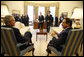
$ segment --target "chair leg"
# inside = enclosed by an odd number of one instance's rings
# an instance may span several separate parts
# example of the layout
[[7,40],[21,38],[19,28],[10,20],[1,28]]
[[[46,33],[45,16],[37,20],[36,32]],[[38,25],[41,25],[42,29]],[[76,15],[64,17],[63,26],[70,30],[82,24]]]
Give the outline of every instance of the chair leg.
[[79,56],[77,52],[76,55],[77,56]]
[[82,52],[83,42],[82,40],[80,52],[81,50]]
[[35,48],[33,48],[32,51],[32,56],[34,56],[34,52]]
[[49,56],[49,53],[46,55]]
[[1,56],[4,56],[5,52],[3,52],[2,51]]

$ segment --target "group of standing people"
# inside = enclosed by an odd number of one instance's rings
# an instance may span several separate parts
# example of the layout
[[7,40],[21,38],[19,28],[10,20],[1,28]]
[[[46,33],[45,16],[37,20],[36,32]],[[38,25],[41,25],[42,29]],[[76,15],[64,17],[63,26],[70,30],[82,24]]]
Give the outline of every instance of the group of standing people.
[[[40,28],[40,27],[43,28],[43,23],[46,22],[47,28],[47,32],[51,31],[50,30],[50,26],[53,26],[53,21],[54,19],[52,15],[50,13],[52,12],[48,11],[47,14],[47,15],[44,19],[44,17],[40,11],[39,20],[38,18],[39,22],[39,27],[38,28]],[[28,15],[23,15],[21,16],[17,14],[12,15],[14,16],[16,22],[19,21],[25,25],[25,26],[29,26],[29,19]],[[58,17],[56,15],[55,20],[55,25],[54,26],[58,26]],[[60,24],[64,18],[62,14],[60,18]]]
[[21,16],[17,14],[12,15],[14,16],[16,23],[18,21],[22,23],[26,26],[29,26],[29,19],[28,15],[23,15]]
[[[44,20],[47,24],[47,32],[49,32],[50,28],[50,26],[53,26],[53,23],[54,19],[52,15],[50,13],[52,12],[48,11],[47,14],[47,15],[44,19],[44,17],[40,11],[39,20],[38,18],[39,22],[39,29],[40,27],[43,28],[43,26]],[[58,23],[58,17],[56,15],[55,19],[55,23],[54,26],[58,26],[59,21]],[[60,17],[60,24],[64,18],[62,14]]]
[[50,11],[48,11],[48,13],[46,17],[44,18],[44,17],[40,11],[39,22],[39,29],[40,27],[43,28],[43,27],[44,19],[45,21],[47,24],[47,32],[49,32],[50,28],[51,25],[52,27],[53,23],[53,18],[51,14],[50,15]]

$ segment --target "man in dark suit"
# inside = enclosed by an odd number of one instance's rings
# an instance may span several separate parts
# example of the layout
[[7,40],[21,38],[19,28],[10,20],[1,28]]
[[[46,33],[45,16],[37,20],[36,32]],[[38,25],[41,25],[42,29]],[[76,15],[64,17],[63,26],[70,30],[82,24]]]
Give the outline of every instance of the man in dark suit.
[[30,16],[26,15],[27,21],[27,26],[29,26],[29,17]]
[[43,29],[44,17],[40,11],[39,22],[39,29],[41,27]]
[[[62,25],[64,29],[61,33],[58,34],[57,32],[53,32],[52,35],[52,36],[56,34],[57,34],[58,38],[57,40],[54,36],[52,39],[49,43],[48,46],[52,46],[56,48],[58,51],[62,51],[62,49],[61,45],[64,45],[66,41],[68,34],[69,30],[73,29],[72,28],[71,25],[72,27],[72,22],[69,18],[65,18],[62,22]],[[52,52],[48,49],[47,48],[47,52],[51,53]]]
[[25,26],[25,19],[23,18],[25,18],[23,14],[21,17],[21,21]]
[[14,14],[15,21],[18,22],[16,21],[21,21],[20,16],[19,14]]
[[28,26],[29,24],[29,19],[28,15],[25,15],[24,18],[24,22],[25,26]]
[[58,17],[56,15],[55,20],[55,26],[58,26]]
[[49,26],[53,26],[53,18],[54,20],[53,16],[51,19],[51,25]]
[[45,18],[45,19],[47,23],[47,32],[51,31],[50,30],[50,27],[52,23],[52,19],[53,20],[51,13],[50,15],[50,11],[48,11],[48,13],[46,17]]
[[28,15],[23,16],[22,14],[21,18],[21,22],[26,26],[29,26],[29,19]]
[[21,35],[19,29],[18,29],[12,26],[15,26],[15,20],[13,16],[7,15],[4,19],[4,21],[6,25],[1,27],[12,28],[13,29],[16,39],[18,43],[24,43],[28,41],[28,45],[26,45],[21,46],[21,50],[26,48],[28,46],[29,46],[29,44],[33,42],[31,40],[32,36],[31,32],[26,32],[24,36]]
[[60,23],[63,21],[64,17],[63,12],[60,17]]

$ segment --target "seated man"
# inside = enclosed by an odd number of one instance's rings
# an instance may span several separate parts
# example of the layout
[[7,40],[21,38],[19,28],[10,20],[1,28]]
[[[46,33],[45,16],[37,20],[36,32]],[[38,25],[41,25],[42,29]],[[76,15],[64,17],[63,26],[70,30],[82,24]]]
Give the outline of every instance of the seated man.
[[[52,39],[49,43],[48,46],[52,46],[56,48],[58,51],[62,51],[62,49],[61,45],[64,45],[68,35],[69,30],[73,29],[72,28],[72,22],[69,18],[65,18],[62,22],[62,27],[63,25],[64,30],[58,34],[57,32],[54,32],[50,35],[54,36],[53,35],[57,34],[58,38],[58,39],[54,37]],[[51,52],[48,48],[47,51],[48,53],[52,53]]]
[[24,43],[28,41],[28,45],[26,45],[26,44],[20,47],[22,49],[20,50],[27,48],[25,47],[29,46],[29,44],[33,42],[31,40],[32,36],[31,32],[26,32],[24,36],[21,35],[19,29],[18,29],[14,27],[15,25],[15,20],[13,16],[7,15],[4,19],[4,21],[6,25],[1,27],[12,28],[13,29],[16,39],[18,43]]

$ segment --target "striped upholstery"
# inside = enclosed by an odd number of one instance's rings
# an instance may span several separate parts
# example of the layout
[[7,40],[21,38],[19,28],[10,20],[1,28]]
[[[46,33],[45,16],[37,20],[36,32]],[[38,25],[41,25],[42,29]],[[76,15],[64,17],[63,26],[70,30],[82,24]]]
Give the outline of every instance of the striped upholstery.
[[54,47],[49,46],[48,48],[53,51],[58,55],[66,56],[70,56],[76,53],[77,53],[78,48],[82,40],[83,36],[83,30],[81,29],[71,29],[73,30],[69,31],[68,38],[67,36],[66,45],[65,43],[63,50],[62,48],[62,52],[58,52]]
[[21,56],[22,55],[29,50],[30,50],[34,47],[32,46],[30,46],[24,50],[20,51],[19,47],[17,46],[18,44],[15,37],[13,30],[11,28],[7,28],[1,27],[1,45],[3,49],[3,51],[11,56]]

